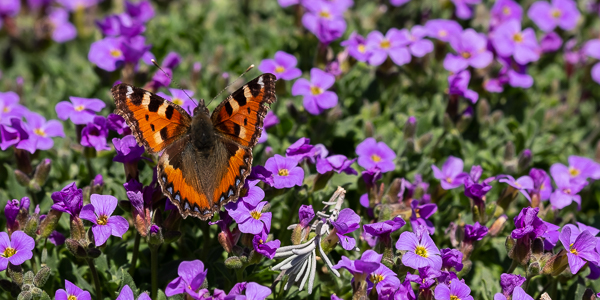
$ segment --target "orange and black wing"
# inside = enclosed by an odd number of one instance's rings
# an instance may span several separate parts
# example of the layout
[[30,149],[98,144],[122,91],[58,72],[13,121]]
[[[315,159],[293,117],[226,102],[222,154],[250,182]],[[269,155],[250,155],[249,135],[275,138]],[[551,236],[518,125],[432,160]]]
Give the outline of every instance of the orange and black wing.
[[158,153],[188,131],[191,123],[191,118],[187,112],[172,102],[168,101],[157,95],[146,90],[122,83],[113,87],[111,90],[116,106],[115,113],[123,117],[131,129],[139,144],[143,145],[149,153]]
[[276,77],[272,74],[266,73],[252,80],[232,94],[213,111],[211,118],[221,144],[225,150],[223,152],[227,158],[227,165],[225,171],[220,175],[218,184],[215,188],[212,196],[213,206],[219,206],[231,201],[237,200],[246,178],[250,174],[252,163],[252,149],[256,144],[262,132],[263,122],[270,105],[276,101],[275,90]]

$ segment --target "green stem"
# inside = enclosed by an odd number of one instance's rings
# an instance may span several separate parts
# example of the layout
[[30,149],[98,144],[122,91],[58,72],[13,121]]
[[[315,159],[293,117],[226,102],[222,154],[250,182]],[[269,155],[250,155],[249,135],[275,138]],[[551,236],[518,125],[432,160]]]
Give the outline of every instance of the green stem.
[[151,245],[150,247],[151,253],[151,298],[153,299],[157,299],[158,284],[157,280],[158,272],[158,249],[159,247],[155,245]]
[[243,273],[245,268],[240,268],[235,270],[237,282],[243,282]]
[[137,260],[139,252],[139,248],[141,239],[141,234],[140,236],[139,232],[136,232],[136,236],[135,236],[133,252],[132,256],[131,263],[129,270],[129,274],[132,276],[133,276],[137,262]]
[[516,268],[518,266],[518,262],[515,260],[513,260],[511,264],[511,265],[507,271],[508,274],[509,272],[509,274],[513,272]]
[[99,300],[103,300],[102,296],[100,283],[96,268],[94,264],[93,259],[86,259],[91,273],[92,275],[95,287],[96,299]]

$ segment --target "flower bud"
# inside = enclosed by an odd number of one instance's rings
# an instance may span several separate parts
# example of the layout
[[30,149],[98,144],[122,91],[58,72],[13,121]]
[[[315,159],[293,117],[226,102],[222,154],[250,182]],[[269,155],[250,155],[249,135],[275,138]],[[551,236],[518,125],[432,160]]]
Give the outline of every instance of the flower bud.
[[39,298],[42,294],[43,291],[39,288],[34,286],[31,288],[31,292],[32,296],[38,299],[39,299]]
[[472,113],[468,114],[462,114],[457,122],[456,127],[459,133],[464,133],[471,123],[473,119]]
[[480,122],[485,119],[489,115],[490,111],[490,106],[488,101],[486,100],[488,99],[480,99],[477,106],[477,112],[478,118],[480,121]]
[[40,230],[40,236],[43,238],[48,238],[53,231],[54,231],[57,224],[62,214],[63,213],[57,210],[51,209],[50,210],[49,212],[46,216],[42,222],[41,221],[39,232]]
[[90,258],[94,259],[99,257],[102,253],[100,249],[93,247],[87,249],[87,256]]
[[219,243],[227,253],[232,253],[233,251],[234,245],[230,236],[228,233],[221,231],[218,235],[218,241]]
[[566,250],[563,249],[557,254],[551,257],[545,265],[542,270],[542,274],[547,275],[556,276],[563,272],[567,268],[568,264],[568,259],[566,254]]
[[506,224],[506,222],[508,218],[506,215],[502,215],[496,219],[492,224],[489,229],[488,234],[492,237],[494,237],[498,235],[502,230]]
[[491,119],[492,125],[494,125],[498,123],[503,117],[503,112],[498,110],[495,110],[491,115]]
[[416,133],[417,120],[414,116],[410,116],[407,120],[405,124],[403,129],[404,139],[414,138]]
[[14,173],[18,183],[22,186],[27,187],[29,187],[31,180],[26,174],[21,171],[17,169],[17,170],[14,171]]
[[24,277],[22,269],[20,265],[17,266],[13,265],[9,262],[8,265],[7,272],[12,281],[18,285],[18,286],[22,286],[24,281]]
[[30,291],[23,291],[18,295],[17,300],[31,300],[33,296]]
[[512,253],[514,248],[516,244],[516,240],[509,236],[508,236],[505,242],[505,248],[510,258],[512,258]]
[[415,144],[415,140],[412,138],[410,138],[405,140],[405,151],[408,153],[413,153],[417,151],[417,148]]
[[152,225],[151,225],[149,233],[148,242],[151,245],[161,245],[164,241],[161,231],[159,226],[158,226],[154,224]]
[[532,154],[530,149],[525,149],[520,153],[518,161],[518,168],[519,172],[522,172],[526,170],[530,167],[532,160]]
[[415,146],[416,150],[420,152],[421,151],[431,142],[433,138],[433,134],[430,132],[428,132],[422,135],[418,138]]
[[38,272],[35,276],[33,280],[33,284],[38,287],[43,287],[45,284],[51,272],[51,269],[47,266],[43,266]]
[[33,284],[34,274],[32,271],[27,271],[24,275],[23,280],[23,284],[29,284],[29,285]]
[[85,235],[85,230],[83,222],[79,217],[75,216],[71,216],[70,221],[70,232],[71,238],[78,240],[84,239]]
[[315,192],[321,190],[326,187],[329,181],[333,175],[334,173],[333,171],[329,171],[323,174],[319,174],[319,173],[314,176],[313,186],[312,191]]
[[374,134],[374,126],[372,122],[370,121],[365,121],[365,125],[364,129],[365,133],[365,137],[372,137]]
[[234,269],[241,269],[243,265],[243,264],[239,257],[235,256],[234,256],[227,258],[225,261],[225,265],[227,268]]
[[69,238],[70,239],[66,239],[65,243],[67,247],[67,248],[75,257],[82,258],[86,258],[87,254],[85,248],[77,241],[73,239]]
[[34,214],[30,217],[29,217],[25,224],[25,226],[23,230],[26,234],[35,239],[38,228],[39,220],[39,216],[38,214]]
[[241,235],[241,244],[246,247],[249,248],[253,248],[253,243],[252,243],[254,235],[245,233]]
[[49,173],[51,169],[51,165],[52,161],[49,159],[45,159],[43,160],[38,165],[34,173],[33,179],[38,187],[42,187],[45,183],[47,179]]

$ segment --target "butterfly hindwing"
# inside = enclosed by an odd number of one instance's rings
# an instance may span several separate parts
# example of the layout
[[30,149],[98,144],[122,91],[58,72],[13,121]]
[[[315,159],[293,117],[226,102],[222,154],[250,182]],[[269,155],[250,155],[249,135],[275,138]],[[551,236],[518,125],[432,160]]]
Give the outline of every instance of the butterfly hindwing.
[[275,82],[276,78],[273,74],[265,73],[254,79],[233,93],[218,106],[214,110],[211,117],[215,129],[224,137],[232,140],[244,147],[253,147],[257,142],[260,137],[262,130],[264,118],[270,105],[276,101],[275,92]]
[[117,107],[115,112],[123,117],[129,125],[139,144],[143,144],[149,153],[157,153],[172,143],[179,137],[187,132],[191,123],[191,118],[188,113],[178,106],[149,91],[126,84],[122,83],[113,87],[111,90]]

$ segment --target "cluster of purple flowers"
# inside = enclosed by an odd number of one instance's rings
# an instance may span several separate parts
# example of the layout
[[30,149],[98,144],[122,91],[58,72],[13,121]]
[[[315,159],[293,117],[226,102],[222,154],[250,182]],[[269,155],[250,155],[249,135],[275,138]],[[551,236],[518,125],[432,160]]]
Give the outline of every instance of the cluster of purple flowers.
[[342,36],[346,29],[347,25],[343,17],[344,12],[354,5],[352,0],[339,0],[335,1],[319,0],[278,0],[280,5],[285,7],[293,5],[301,5],[307,10],[302,17],[302,23],[306,29],[315,35],[321,43],[328,44]]
[[14,92],[0,92],[0,149],[5,150],[12,146],[18,149],[23,149],[33,154],[37,150],[47,150],[53,147],[54,144],[53,137],[64,137],[63,125],[57,120],[47,120],[39,114],[31,111],[19,104],[19,96]]

